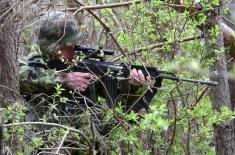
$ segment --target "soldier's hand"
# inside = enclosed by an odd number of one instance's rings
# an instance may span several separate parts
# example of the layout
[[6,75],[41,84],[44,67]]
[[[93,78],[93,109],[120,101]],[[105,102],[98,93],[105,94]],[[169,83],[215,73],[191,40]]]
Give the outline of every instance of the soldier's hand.
[[75,90],[78,90],[82,92],[86,90],[89,85],[94,78],[92,74],[88,73],[76,72],[72,72],[70,73],[66,73],[61,80],[62,82],[63,83],[69,87]]
[[151,83],[151,77],[147,76],[146,78],[141,70],[136,70],[135,68],[131,70],[130,73],[130,78],[129,83],[134,86],[138,86],[144,83],[147,84],[147,83]]

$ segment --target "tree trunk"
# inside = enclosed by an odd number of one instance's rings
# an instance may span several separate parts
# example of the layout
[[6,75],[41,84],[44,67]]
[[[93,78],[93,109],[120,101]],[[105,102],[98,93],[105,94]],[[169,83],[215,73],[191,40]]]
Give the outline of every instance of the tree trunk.
[[1,107],[5,107],[10,104],[15,103],[16,103],[19,97],[18,93],[19,91],[18,72],[17,55],[18,43],[16,30],[17,26],[16,25],[11,18],[11,17],[8,16],[1,20],[0,26],[1,30],[0,35],[0,99]]
[[18,94],[19,90],[18,81],[18,73],[17,60],[16,45],[13,34],[12,33],[8,28],[12,26],[5,24],[8,25],[3,27],[3,29],[5,30],[1,31],[5,33],[0,34],[0,102],[2,107],[5,107],[10,104],[15,103],[19,97]]
[[[14,22],[12,13],[9,6],[9,1],[3,1],[3,2],[0,0],[2,6],[6,6],[6,10],[0,17],[0,70],[0,108],[3,108],[8,106],[9,105],[16,104],[20,103],[18,99],[19,99],[19,95],[18,68],[17,59],[18,41],[17,37],[18,39],[17,29],[19,25],[17,25]],[[0,7],[0,11],[2,12],[5,8]],[[0,143],[2,143],[2,137],[0,137],[1,138]],[[0,113],[0,119],[3,118],[2,117]],[[0,120],[0,126],[1,128],[1,123],[2,121]],[[2,145],[3,144],[0,144],[0,149]],[[0,136],[2,136],[2,133],[0,133]],[[12,146],[15,148],[18,146]]]
[[[206,50],[208,53],[208,58],[212,58],[215,60],[212,64],[211,63],[209,76],[210,80],[218,81],[218,85],[215,87],[211,87],[210,95],[213,106],[213,108],[219,111],[222,106],[226,106],[230,108],[231,108],[230,96],[229,95],[228,75],[226,67],[226,62],[224,53],[220,51],[224,48],[223,37],[223,35],[221,29],[219,35],[215,36],[215,34],[212,34],[211,31],[213,29],[217,26],[221,26],[219,23],[221,22],[220,9],[216,9],[207,13],[207,19],[204,31],[206,46]],[[234,120],[227,120],[226,122],[220,123],[214,127],[214,137],[216,150],[216,154],[219,155],[234,155],[235,153],[235,148],[234,125]],[[214,42],[210,42],[214,39],[216,39],[216,41]]]
[[228,81],[229,83],[230,95],[231,101],[231,105],[233,111],[235,107],[235,77],[231,76],[230,76]]

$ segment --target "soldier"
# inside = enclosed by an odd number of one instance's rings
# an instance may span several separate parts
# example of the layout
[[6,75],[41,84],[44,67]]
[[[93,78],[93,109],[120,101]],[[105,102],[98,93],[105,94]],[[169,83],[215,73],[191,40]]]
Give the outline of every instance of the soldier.
[[[81,34],[79,31],[78,25],[76,20],[72,13],[56,11],[54,12],[49,12],[42,16],[36,23],[36,27],[37,43],[39,47],[40,54],[37,54],[28,58],[27,62],[21,63],[20,68],[20,84],[21,94],[25,96],[28,101],[30,101],[28,113],[26,115],[26,121],[36,121],[42,118],[46,121],[58,122],[63,124],[67,123],[71,126],[78,127],[78,115],[84,107],[98,105],[96,104],[97,98],[96,94],[100,95],[100,90],[97,94],[97,87],[100,88],[95,79],[95,75],[88,73],[68,71],[61,70],[60,67],[50,67],[53,66],[58,66],[65,63],[73,66],[77,56],[74,49],[74,45],[80,44],[82,40]],[[129,90],[129,86],[130,84],[134,91],[141,83],[145,83],[149,78],[145,78],[141,70],[132,69],[130,73],[130,78],[127,80],[117,82],[120,90],[127,94]],[[50,96],[54,94],[55,87],[58,83],[63,85],[66,90],[62,91],[67,97],[63,104],[56,104],[58,99],[61,103],[61,98],[55,95],[54,98]],[[30,62],[41,62],[38,64],[44,64],[44,67],[30,65]],[[78,92],[78,97],[70,90]],[[90,98],[84,101],[81,96]],[[53,105],[55,105],[57,109],[52,109]],[[55,111],[61,115],[54,115]],[[91,99],[91,95],[96,98]],[[59,95],[63,96],[60,93],[56,95]],[[37,99],[39,95],[41,98]],[[109,78],[106,82],[110,81]],[[39,94],[36,97],[35,94]]]
[[[66,12],[61,12],[57,11],[47,13],[36,22],[37,23],[38,37],[37,42],[40,49],[41,55],[37,55],[34,59],[35,60],[29,59],[31,61],[41,61],[45,63],[51,63],[66,62],[72,64],[74,59],[76,61],[76,54],[74,49],[74,45],[80,44],[82,39],[76,20],[72,13]],[[26,63],[21,63],[20,72],[20,76],[22,92],[35,90],[29,88],[34,86],[31,84],[37,84],[37,90],[39,86],[42,86],[44,91],[48,89],[48,85],[51,86],[55,86],[55,83],[59,82],[73,89],[76,89],[82,92],[85,91],[88,86],[91,82],[94,76],[89,73],[75,72],[63,73],[65,72],[56,72],[53,70],[29,66],[26,61]],[[147,81],[143,74],[141,70],[132,69],[131,71],[129,83],[133,86],[137,86]]]

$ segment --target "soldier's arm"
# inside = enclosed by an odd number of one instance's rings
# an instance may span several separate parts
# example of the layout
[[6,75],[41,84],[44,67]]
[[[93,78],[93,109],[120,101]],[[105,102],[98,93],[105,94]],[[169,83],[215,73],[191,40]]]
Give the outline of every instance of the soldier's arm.
[[29,65],[21,63],[20,65],[19,76],[20,82],[19,80],[20,86],[20,92],[22,95],[26,95],[40,93],[53,94],[55,89],[54,88],[59,81],[59,76],[61,75],[53,70],[49,69],[46,70],[42,68],[29,66]]

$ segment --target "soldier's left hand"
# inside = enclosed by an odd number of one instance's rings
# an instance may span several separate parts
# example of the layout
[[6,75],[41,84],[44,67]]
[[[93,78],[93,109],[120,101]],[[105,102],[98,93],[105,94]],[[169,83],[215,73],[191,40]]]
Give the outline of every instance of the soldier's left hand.
[[141,70],[136,70],[135,68],[131,70],[130,73],[130,78],[129,83],[134,86],[138,86],[144,83],[144,84],[151,83],[151,77],[147,76],[146,78]]

